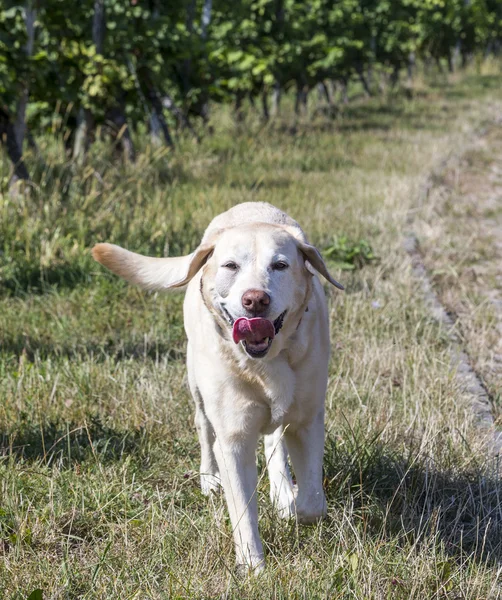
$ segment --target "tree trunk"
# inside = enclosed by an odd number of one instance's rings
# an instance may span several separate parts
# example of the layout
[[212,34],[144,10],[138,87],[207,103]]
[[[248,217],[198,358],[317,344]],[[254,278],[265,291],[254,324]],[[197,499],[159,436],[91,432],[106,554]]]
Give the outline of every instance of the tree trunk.
[[133,142],[129,128],[126,121],[124,108],[117,102],[117,106],[111,109],[107,114],[107,118],[114,126],[117,136],[117,140],[120,144],[125,157],[131,162],[135,162],[135,151]]
[[26,132],[26,137],[28,145],[29,148],[34,152],[37,157],[41,159],[41,155],[40,150],[30,130],[26,128],[25,134]]
[[307,112],[307,108],[308,90],[306,85],[303,81],[297,80],[297,88],[295,102],[295,114],[298,116],[306,116]]
[[193,135],[198,143],[200,142],[199,136],[191,124],[189,119],[179,107],[178,108],[169,94],[166,94],[165,91],[161,91],[161,103],[163,108],[167,108],[175,117],[182,128],[187,128]]
[[332,85],[330,81],[326,82],[327,81],[322,81],[320,85],[321,85],[321,89],[328,105],[330,109],[332,108],[334,104],[333,93]]
[[94,137],[95,122],[92,114],[90,110],[82,108],[80,108],[77,117],[77,123],[72,156],[81,164],[90,147]]
[[204,41],[207,39],[207,31],[211,21],[212,15],[212,0],[204,0],[202,12],[201,23],[201,36]]
[[325,99],[325,92],[323,88],[323,84],[324,83],[320,82],[316,84],[316,85],[318,100],[318,104],[322,104]]
[[77,162],[82,162],[84,155],[87,149],[88,141],[88,137],[87,122],[84,108],[81,107],[78,111],[76,129],[74,139],[72,155]]
[[396,65],[393,70],[391,74],[390,79],[391,89],[394,89],[397,84],[398,84],[399,80],[399,72],[400,70],[398,65]]
[[367,81],[369,89],[373,89],[373,76],[374,66],[376,59],[376,39],[375,35],[371,35],[370,44],[371,55],[369,61],[367,72]]
[[413,82],[414,71],[416,62],[415,58],[415,54],[414,52],[410,52],[408,58],[407,68],[408,82],[409,86],[411,86]]
[[43,157],[39,147],[30,129],[26,128],[25,134],[29,149],[33,152],[37,159],[38,164],[38,168],[44,171],[46,171],[48,167]]
[[106,18],[105,13],[104,0],[95,0],[94,7],[94,11],[92,27],[92,39],[96,49],[96,53],[102,55],[104,54],[104,43],[106,28]]
[[364,90],[365,94],[367,97],[371,97],[372,93],[369,85],[364,73],[362,66],[360,64],[356,66],[356,71],[358,75]]
[[164,116],[162,102],[158,93],[149,77],[147,77],[145,82],[147,87],[147,96],[152,108],[152,118],[157,122],[165,141],[166,145],[173,149],[175,145],[169,130],[169,128]]
[[[78,163],[82,163],[85,155],[90,147],[91,143],[91,136],[94,129],[94,119],[90,110],[80,107],[77,116],[77,123],[73,146],[72,156]],[[104,50],[104,43],[106,28],[106,24],[104,0],[95,0],[92,24],[92,40],[96,49],[96,53],[102,55]]]
[[348,78],[342,78],[341,81],[341,102],[344,104],[348,104],[349,100],[348,93],[348,88],[349,82]]
[[[275,0],[275,23],[273,23],[272,35],[275,41],[282,44],[282,39],[284,34],[285,16],[284,0]],[[279,116],[280,110],[280,105],[282,96],[281,83],[281,74],[279,70],[274,73],[275,80],[273,85],[272,98],[272,115],[275,117]]]
[[29,173],[23,161],[21,152],[17,143],[15,129],[7,113],[0,109],[0,141],[5,147],[8,155],[14,167],[14,173],[11,181],[11,185],[19,180],[29,180]]
[[334,92],[332,82],[329,80],[325,81],[321,81],[317,86],[320,106],[318,112],[327,116],[336,117],[337,111],[334,100]]
[[278,116],[280,112],[280,107],[282,92],[280,83],[276,80],[273,87],[272,98],[272,116]]
[[[182,69],[182,86],[184,97],[186,98],[191,88],[190,80],[192,64],[191,58],[187,58],[183,60]],[[189,35],[191,37],[193,33],[193,23],[195,15],[196,2],[195,0],[191,0],[187,7],[186,28]]]
[[[17,145],[21,153],[23,152],[24,139],[26,127],[25,122],[26,109],[28,104],[29,94],[28,84],[26,84],[22,90],[17,108],[16,118],[14,126]],[[27,41],[25,49],[27,59],[33,55],[34,40],[34,28],[36,16],[36,10],[31,1],[28,0],[25,10],[25,20],[27,35]]]
[[235,102],[235,112],[236,120],[238,123],[242,123],[244,119],[244,113],[242,104],[243,100],[243,96],[244,96],[242,92],[237,92]]
[[149,118],[150,130],[150,137],[152,145],[158,147],[162,146],[161,133],[161,127],[160,122],[155,112],[152,111]]
[[[123,98],[119,97],[114,100],[116,100],[116,105],[109,109],[105,116],[105,120],[112,123],[117,136],[117,140],[120,144],[124,154],[129,161],[135,162],[135,150],[130,130],[125,117],[125,108],[123,104]],[[94,5],[94,11],[92,25],[92,39],[96,49],[96,53],[100,55],[104,55],[104,45],[106,33],[106,16],[104,0],[95,0]],[[77,132],[74,148],[74,155],[81,157],[83,140],[85,140],[85,150],[87,150],[90,144],[90,137],[94,127],[94,119],[90,111],[84,110],[86,132],[83,131],[83,126],[80,111],[79,114],[79,124],[82,130]]]
[[[207,38],[208,28],[211,22],[212,14],[212,0],[204,0],[201,21],[201,38],[205,44]],[[201,96],[201,102],[202,106],[200,111],[200,115],[206,124],[209,119],[209,98],[207,89],[203,89]],[[207,61],[206,49],[204,52],[204,57],[206,64],[206,68],[209,68]]]
[[426,56],[423,61],[423,65],[424,73],[427,77],[429,75],[432,68],[432,57],[428,56]]
[[270,114],[268,100],[268,92],[265,88],[264,90],[263,88],[261,96],[262,108],[262,117],[265,122],[268,122],[270,118]]

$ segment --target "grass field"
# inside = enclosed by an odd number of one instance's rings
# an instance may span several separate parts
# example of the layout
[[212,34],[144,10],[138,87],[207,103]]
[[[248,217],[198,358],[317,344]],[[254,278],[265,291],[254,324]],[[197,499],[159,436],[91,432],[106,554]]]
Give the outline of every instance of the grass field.
[[[425,224],[431,213],[422,192],[425,179],[447,157],[459,155],[475,138],[477,131],[502,113],[502,74],[495,69],[420,86],[413,100],[399,96],[351,102],[335,120],[296,121],[287,114],[264,128],[251,118],[239,130],[226,113],[219,116],[214,133],[198,146],[185,139],[175,156],[142,144],[136,165],[122,165],[105,145],[97,144],[85,167],[68,164],[60,144],[40,139],[48,165],[30,164],[37,183],[28,195],[12,198],[5,192],[6,158],[0,169],[0,302],[0,598],[23,600],[35,589],[42,589],[44,599],[165,598],[450,598],[490,599],[502,596],[502,486],[496,464],[488,458],[468,400],[450,367],[449,338],[428,314],[402,242],[413,218]],[[333,348],[327,402],[325,469],[328,515],[321,524],[309,528],[275,519],[268,498],[266,476],[259,483],[260,526],[269,568],[260,577],[241,580],[234,576],[231,532],[222,496],[203,498],[198,485],[199,452],[184,367],[185,344],[181,316],[182,294],[147,294],[123,283],[92,261],[89,250],[95,242],[110,241],[140,252],[156,255],[186,253],[194,248],[211,217],[238,202],[267,200],[292,214],[329,258],[333,273],[347,287],[344,294],[329,290]]]

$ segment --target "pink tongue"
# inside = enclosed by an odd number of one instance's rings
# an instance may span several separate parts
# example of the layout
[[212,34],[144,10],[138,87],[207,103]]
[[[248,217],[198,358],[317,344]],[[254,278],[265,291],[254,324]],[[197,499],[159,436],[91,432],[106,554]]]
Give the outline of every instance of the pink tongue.
[[248,319],[244,317],[240,317],[234,322],[233,329],[233,339],[236,344],[243,340],[254,343],[257,343],[268,337],[273,339],[275,335],[275,331],[273,323],[269,320],[262,318],[254,318]]

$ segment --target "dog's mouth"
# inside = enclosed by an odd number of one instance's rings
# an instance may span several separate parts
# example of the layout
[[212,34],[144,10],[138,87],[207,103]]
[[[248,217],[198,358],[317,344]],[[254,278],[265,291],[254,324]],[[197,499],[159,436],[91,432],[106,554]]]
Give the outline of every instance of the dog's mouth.
[[222,309],[227,320],[232,327],[232,333],[233,339],[236,344],[242,342],[247,354],[253,358],[261,358],[266,355],[271,345],[274,338],[281,330],[287,310],[286,310],[273,321],[259,317],[249,319],[245,317],[234,319],[223,306]]

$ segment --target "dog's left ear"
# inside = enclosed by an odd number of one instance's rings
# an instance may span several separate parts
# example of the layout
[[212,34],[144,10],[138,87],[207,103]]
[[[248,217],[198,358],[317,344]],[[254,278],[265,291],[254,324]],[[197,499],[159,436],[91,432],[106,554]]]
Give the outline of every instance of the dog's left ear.
[[344,291],[344,286],[334,279],[329,272],[323,258],[317,248],[304,242],[298,240],[297,243],[299,248],[306,260],[305,264],[307,269],[312,273],[314,273],[314,269],[324,277],[329,282],[337,288]]

